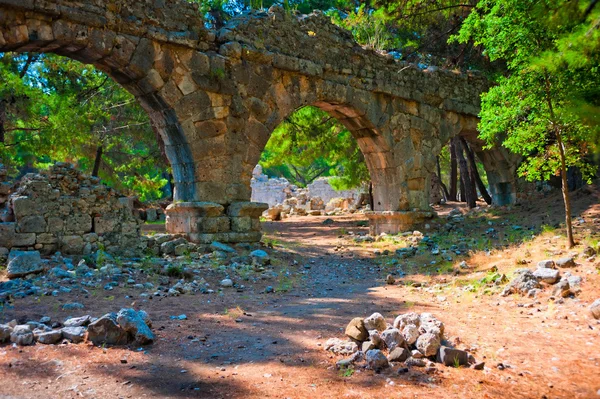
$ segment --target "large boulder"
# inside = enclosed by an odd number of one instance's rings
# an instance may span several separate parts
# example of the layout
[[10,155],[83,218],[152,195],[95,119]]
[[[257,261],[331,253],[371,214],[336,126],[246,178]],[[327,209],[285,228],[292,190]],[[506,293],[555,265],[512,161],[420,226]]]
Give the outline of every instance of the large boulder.
[[550,284],[554,284],[558,281],[559,277],[559,271],[555,269],[549,268],[538,267],[533,273],[533,275],[539,279],[541,281]]
[[27,251],[11,250],[8,257],[7,276],[12,279],[43,271],[43,265],[39,251]]
[[155,338],[149,326],[146,324],[145,317],[133,309],[130,308],[126,309],[121,309],[117,315],[117,323],[134,338],[136,342],[142,345],[151,344]]
[[108,313],[88,325],[88,340],[97,345],[107,344],[108,345],[125,345],[128,341],[128,332],[121,327],[117,321],[117,313]]

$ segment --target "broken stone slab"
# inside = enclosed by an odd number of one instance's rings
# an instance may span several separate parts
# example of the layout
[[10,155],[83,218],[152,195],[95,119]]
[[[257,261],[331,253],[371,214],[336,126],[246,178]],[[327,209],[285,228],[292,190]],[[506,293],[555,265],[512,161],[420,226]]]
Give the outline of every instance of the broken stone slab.
[[128,343],[128,334],[117,322],[117,313],[108,313],[88,325],[88,340],[92,342],[96,345],[100,345],[104,344],[111,345],[124,345]]
[[42,272],[43,270],[43,265],[39,251],[27,251],[11,250],[8,257],[7,276],[12,279],[25,276],[30,274]]
[[374,313],[368,317],[364,319],[364,324],[366,329],[369,330],[376,330],[380,332],[381,332],[387,329],[387,324],[384,317],[379,313]]
[[369,333],[364,324],[363,318],[359,317],[352,319],[345,329],[345,335],[359,342],[366,341],[369,337]]
[[64,327],[77,327],[86,326],[90,323],[91,319],[90,315],[85,315],[85,316],[70,318],[66,320],[63,324]]
[[388,360],[381,350],[375,349],[371,349],[366,354],[366,358],[368,366],[375,371],[379,371],[390,366]]
[[550,284],[554,284],[558,281],[559,277],[559,271],[555,269],[549,268],[538,267],[533,273],[533,275],[543,282]]
[[443,364],[446,366],[462,366],[468,364],[469,357],[469,353],[465,351],[445,346],[441,346],[438,353],[437,360],[438,362]]
[[142,345],[151,344],[155,338],[152,332],[144,319],[143,315],[141,315],[133,309],[129,308],[130,309],[121,309],[117,315],[117,322],[123,329],[133,336],[136,342]]
[[74,343],[78,343],[83,342],[84,338],[85,340],[86,328],[84,327],[65,327],[60,330],[64,338],[68,339]]
[[213,241],[210,246],[210,249],[214,251],[219,251],[227,253],[236,253],[236,250],[230,246],[219,242],[217,241]]
[[345,355],[350,355],[358,351],[358,347],[356,343],[352,341],[345,341],[338,338],[330,338],[325,344],[325,350],[330,351],[336,354]]

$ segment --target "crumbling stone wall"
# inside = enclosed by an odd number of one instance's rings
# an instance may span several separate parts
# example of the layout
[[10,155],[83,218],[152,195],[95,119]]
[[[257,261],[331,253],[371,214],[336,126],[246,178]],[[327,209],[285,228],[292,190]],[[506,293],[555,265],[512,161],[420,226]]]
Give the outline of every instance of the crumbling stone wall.
[[50,254],[58,251],[70,255],[86,255],[102,249],[115,254],[134,254],[145,249],[145,241],[140,238],[141,221],[134,216],[126,198],[122,198],[118,192],[100,183],[98,178],[86,176],[68,164],[58,163],[48,170],[38,174],[28,174],[23,177],[18,188],[9,198],[7,205],[8,214],[12,214],[15,221],[0,223],[0,247],[5,248],[1,251],[6,253],[11,249],[39,250],[43,254]]

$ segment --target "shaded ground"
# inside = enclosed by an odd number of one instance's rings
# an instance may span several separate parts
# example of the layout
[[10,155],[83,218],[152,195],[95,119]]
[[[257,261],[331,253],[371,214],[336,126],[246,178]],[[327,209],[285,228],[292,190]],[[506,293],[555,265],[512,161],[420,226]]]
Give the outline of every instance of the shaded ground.
[[[179,398],[389,398],[600,398],[600,323],[590,318],[586,307],[600,295],[600,278],[596,261],[577,257],[578,266],[570,271],[584,278],[582,294],[561,304],[548,300],[548,288],[536,299],[514,296],[503,298],[497,295],[501,287],[488,287],[478,283],[494,265],[505,274],[519,267],[516,262],[530,262],[532,268],[538,260],[566,253],[561,231],[547,227],[540,233],[542,223],[551,226],[560,221],[561,198],[555,196],[509,210],[498,209],[472,214],[450,231],[438,234],[440,243],[468,243],[474,250],[446,261],[430,255],[397,261],[380,253],[405,245],[393,240],[357,244],[349,233],[366,233],[369,228],[357,226],[360,216],[336,217],[332,225],[323,225],[324,217],[307,217],[266,224],[266,243],[274,246],[290,275],[278,281],[275,294],[262,293],[265,283],[260,282],[243,292],[227,291],[217,294],[148,299],[125,297],[133,293],[117,288],[110,295],[66,296],[22,299],[0,313],[0,323],[14,318],[32,320],[48,315],[60,320],[71,314],[60,309],[62,303],[77,300],[86,306],[85,311],[96,316],[128,306],[147,310],[153,320],[158,342],[148,348],[101,348],[86,344],[24,347],[0,346],[0,395],[22,398],[57,397],[137,398],[142,397]],[[439,366],[437,373],[425,374],[417,367],[407,374],[396,374],[397,367],[379,375],[361,369],[348,376],[334,368],[337,357],[322,350],[321,346],[329,337],[342,337],[343,328],[352,317],[367,316],[377,310],[389,320],[403,311],[431,312],[445,323],[447,339],[472,350],[477,359],[486,361],[486,371]],[[576,197],[578,213],[584,217],[575,223],[579,240],[590,243],[599,237],[600,209],[597,192]],[[386,274],[393,273],[399,282],[392,286],[384,285]],[[186,313],[188,320],[171,320],[168,316]],[[431,231],[444,225],[444,218],[431,224]],[[492,226],[497,230],[492,238],[484,232]],[[470,267],[461,270],[457,265],[465,259]],[[439,210],[445,215],[455,206],[449,205]],[[502,371],[495,367],[499,362],[508,367]],[[474,292],[463,289],[470,284],[476,286]]]

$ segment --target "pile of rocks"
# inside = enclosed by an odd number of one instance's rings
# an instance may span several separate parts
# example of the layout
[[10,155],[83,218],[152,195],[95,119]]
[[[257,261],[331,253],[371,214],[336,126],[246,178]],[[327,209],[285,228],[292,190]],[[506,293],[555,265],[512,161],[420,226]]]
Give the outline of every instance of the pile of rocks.
[[57,344],[65,339],[73,343],[80,343],[86,340],[96,345],[125,345],[131,343],[142,345],[151,344],[155,338],[151,330],[152,324],[148,314],[144,311],[137,311],[129,308],[125,308],[116,313],[109,313],[99,318],[94,318],[88,315],[79,317],[69,318],[62,323],[52,322],[51,317],[44,317],[37,321],[30,321],[24,324],[19,324],[14,320],[6,324],[0,324],[0,343],[9,341],[18,345],[32,345],[37,342],[43,344]]
[[140,235],[141,221],[134,216],[131,207],[131,201],[112,189],[100,183],[99,179],[82,174],[71,165],[63,163],[57,163],[48,170],[38,174],[30,173],[23,177],[17,190],[10,195],[5,212],[12,221],[0,224],[0,253],[8,254],[11,249],[26,250],[37,250],[44,254],[50,254],[58,251],[72,255],[84,255],[91,254],[100,248],[105,248],[107,252],[135,256],[146,248],[146,242]]
[[526,268],[516,270],[515,276],[502,292],[501,295],[506,296],[517,293],[531,297],[536,297],[545,285],[552,286],[552,296],[559,298],[563,298],[575,296],[581,291],[582,278],[567,272],[562,275],[558,268],[572,268],[576,266],[574,258],[569,256],[555,260],[545,260],[538,262],[537,269],[533,270]]
[[[427,367],[428,371],[435,369],[434,361],[449,366],[463,366],[472,365],[473,368],[482,369],[485,364],[476,362],[474,357],[466,351],[451,347],[444,341],[444,324],[430,313],[419,314],[413,312],[399,315],[391,326],[380,313],[375,313],[364,319],[360,317],[352,319],[345,329],[345,334],[349,340],[344,340],[333,338],[326,342],[325,349],[337,354],[351,356],[336,363],[339,368],[362,365],[378,372],[391,366],[391,363],[403,363],[405,367]],[[403,367],[398,371],[406,371]]]

